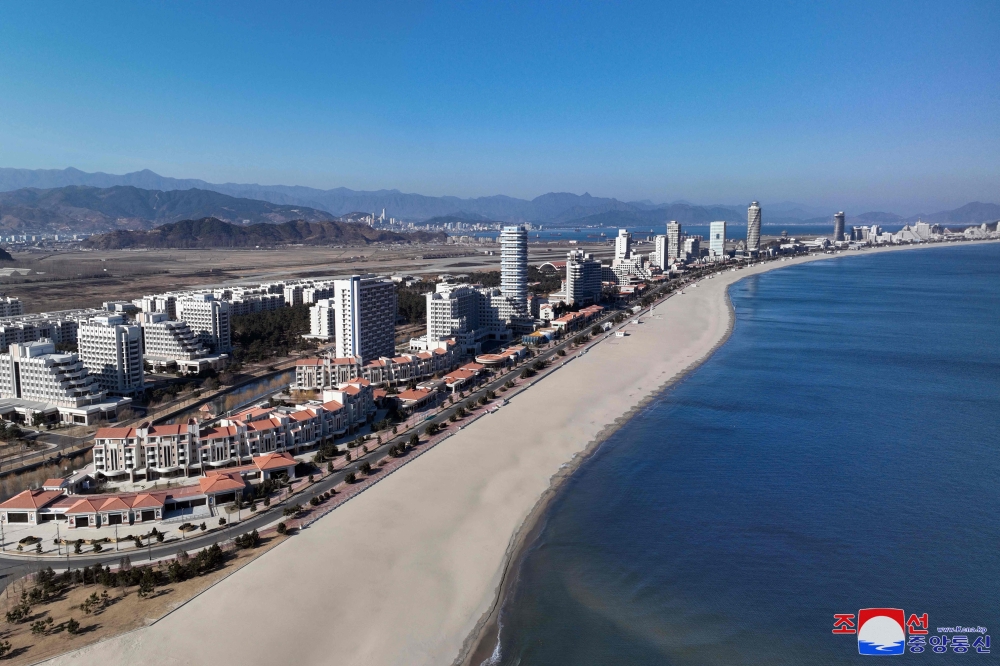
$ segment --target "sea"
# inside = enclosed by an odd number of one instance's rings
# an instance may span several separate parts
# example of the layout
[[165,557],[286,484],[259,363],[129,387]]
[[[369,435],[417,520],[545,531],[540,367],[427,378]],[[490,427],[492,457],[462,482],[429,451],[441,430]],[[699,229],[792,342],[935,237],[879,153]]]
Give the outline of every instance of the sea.
[[[501,605],[498,643],[488,663],[508,665],[829,665],[870,663],[872,657],[859,654],[858,634],[833,632],[841,614],[857,627],[860,609],[900,609],[919,631],[927,614],[928,635],[907,635],[908,662],[995,663],[1000,650],[954,652],[953,632],[938,633],[938,628],[983,628],[1000,641],[1000,244],[952,246],[873,255],[850,255],[748,277],[729,288],[737,319],[731,337],[707,362],[658,398],[599,447],[557,493],[521,557],[512,564],[513,585]],[[944,653],[935,653],[930,640],[948,635]],[[969,646],[984,634],[966,632]]]

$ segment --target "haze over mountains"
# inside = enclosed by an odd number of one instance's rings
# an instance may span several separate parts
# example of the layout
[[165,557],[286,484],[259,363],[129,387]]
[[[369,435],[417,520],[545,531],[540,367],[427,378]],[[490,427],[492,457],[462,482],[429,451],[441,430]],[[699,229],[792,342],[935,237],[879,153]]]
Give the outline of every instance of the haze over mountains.
[[[411,222],[446,217],[457,220],[527,222],[550,226],[647,226],[674,219],[684,224],[700,224],[716,220],[745,225],[747,209],[742,205],[697,205],[684,201],[662,204],[645,201],[622,202],[616,199],[566,193],[547,193],[529,201],[502,195],[465,199],[450,196],[436,197],[404,193],[397,190],[356,191],[341,187],[327,190],[298,186],[239,184],[214,184],[198,179],[174,179],[147,170],[121,175],[83,172],[77,169],[39,170],[0,168],[0,207],[0,225],[9,230],[100,231],[117,228],[143,229],[167,222],[212,217],[231,222],[284,222],[296,219],[315,221],[337,218],[356,211],[379,212]],[[975,202],[958,209],[904,218],[891,212],[870,212],[848,217],[848,223],[898,225],[918,219],[944,224],[961,225],[1000,219],[1000,205]],[[834,213],[791,202],[763,203],[766,224],[818,224],[830,222]]]

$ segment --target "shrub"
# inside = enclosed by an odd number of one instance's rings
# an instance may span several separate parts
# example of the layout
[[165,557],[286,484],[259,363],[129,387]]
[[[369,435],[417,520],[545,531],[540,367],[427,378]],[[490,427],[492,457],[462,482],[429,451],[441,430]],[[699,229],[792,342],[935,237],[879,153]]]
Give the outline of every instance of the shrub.
[[419,437],[416,433],[412,433],[408,441],[408,446],[414,447],[419,444]]
[[281,535],[285,535],[287,532],[287,527],[285,523],[283,522],[279,522],[277,526],[277,533]]
[[345,482],[352,484],[356,482],[356,475],[352,472],[351,472],[347,474],[345,478]]
[[314,506],[314,507],[319,505],[320,501],[318,497],[314,496],[309,501],[310,505]]
[[218,523],[220,527],[225,526],[227,523],[226,519],[224,517],[220,517]]
[[372,468],[370,463],[367,460],[360,465],[359,470],[366,475],[371,473]]
[[76,634],[80,631],[80,626],[79,622],[72,618],[66,621],[66,631],[70,634]]

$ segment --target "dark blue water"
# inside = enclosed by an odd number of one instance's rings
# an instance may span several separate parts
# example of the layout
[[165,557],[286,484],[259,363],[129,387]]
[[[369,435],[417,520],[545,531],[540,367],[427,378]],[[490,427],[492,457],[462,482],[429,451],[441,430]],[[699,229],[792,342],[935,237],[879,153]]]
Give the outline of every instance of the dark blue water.
[[[550,507],[538,537],[514,571],[517,582],[501,610],[501,664],[861,664],[872,659],[858,654],[857,636],[832,635],[833,613],[857,613],[859,608],[892,607],[929,615],[930,626],[981,625],[1000,631],[1000,243],[839,258],[751,277],[730,288],[738,319],[732,337],[708,362],[620,430],[573,476]],[[907,654],[906,660],[989,663],[1000,653],[999,642],[991,654]]]

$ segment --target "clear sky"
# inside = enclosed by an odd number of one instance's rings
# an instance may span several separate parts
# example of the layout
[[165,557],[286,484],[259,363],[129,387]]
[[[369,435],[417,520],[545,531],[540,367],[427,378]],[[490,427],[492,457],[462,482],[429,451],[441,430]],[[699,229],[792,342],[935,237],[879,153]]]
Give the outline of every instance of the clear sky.
[[118,173],[148,168],[164,175],[210,180],[368,189],[393,188],[427,194],[536,196],[550,190],[626,198],[744,204],[751,199],[906,213],[936,211],[974,200],[1000,202],[1000,2],[773,2],[751,6],[746,2],[384,3],[243,2],[227,3],[5,3],[0,21],[0,167],[75,168]]

